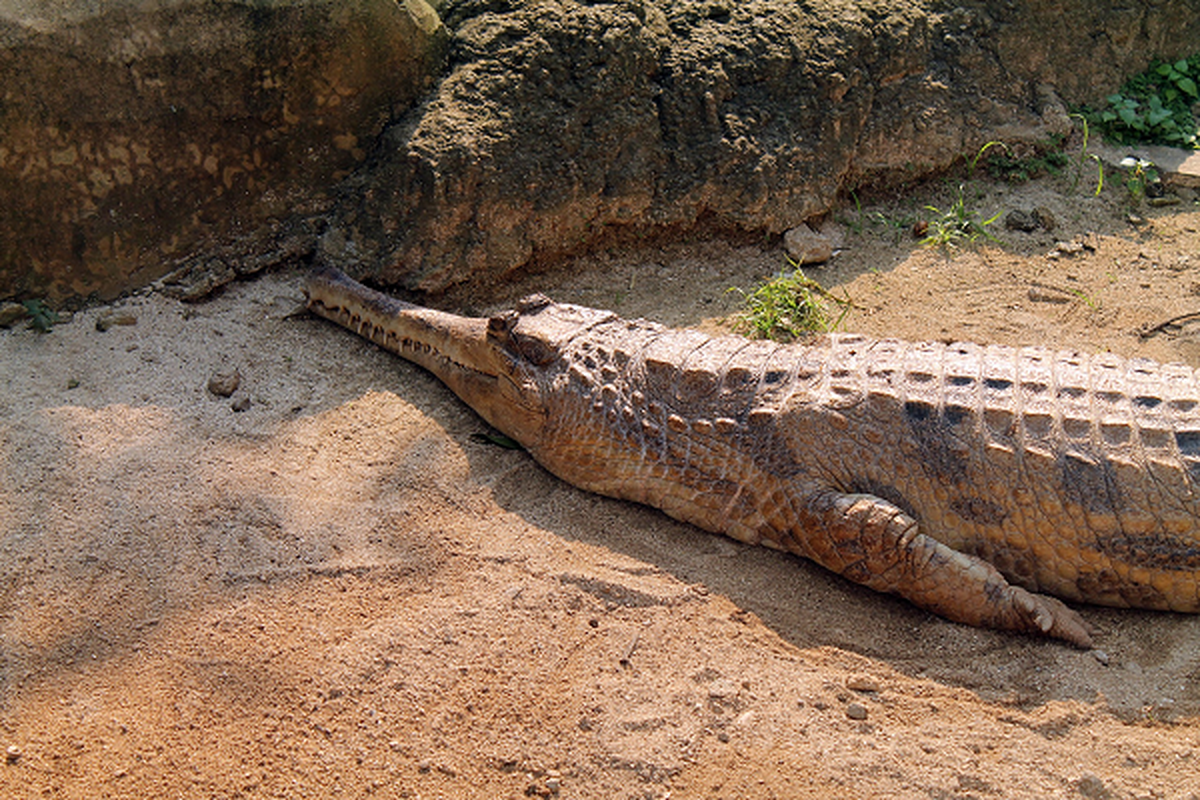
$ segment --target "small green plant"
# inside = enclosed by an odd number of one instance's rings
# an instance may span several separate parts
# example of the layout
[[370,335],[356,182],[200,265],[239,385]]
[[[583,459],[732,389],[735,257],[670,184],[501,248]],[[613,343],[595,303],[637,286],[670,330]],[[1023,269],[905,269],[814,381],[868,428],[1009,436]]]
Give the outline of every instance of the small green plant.
[[851,191],[850,196],[854,203],[855,208],[853,216],[840,215],[835,218],[840,224],[844,225],[855,235],[862,235],[869,224],[872,228],[890,229],[894,238],[898,240],[901,235],[912,226],[914,219],[909,215],[890,217],[880,211],[864,212],[860,200],[855,192]]
[[1120,162],[1120,166],[1127,170],[1125,182],[1132,203],[1136,205],[1145,197],[1147,184],[1156,183],[1159,179],[1158,173],[1153,163],[1144,159],[1129,156]]
[[1073,113],[1070,117],[1079,119],[1082,127],[1082,140],[1080,152],[1075,164],[1074,176],[1072,180],[1071,189],[1072,194],[1077,189],[1082,177],[1084,165],[1089,160],[1095,161],[1098,171],[1098,180],[1094,195],[1098,197],[1103,189],[1104,179],[1104,172],[1103,163],[1099,156],[1088,151],[1089,139],[1089,124],[1087,119],[1083,114]]
[[1200,77],[1200,52],[1190,57],[1172,62],[1154,61],[1148,70],[1130,79],[1120,91],[1107,97],[1107,105],[1104,109],[1084,111],[1092,122],[1098,125],[1109,139],[1119,143],[1154,143],[1187,148],[1200,148],[1200,132],[1191,108],[1200,98],[1197,81]]
[[1006,156],[1011,155],[1011,149],[1003,142],[994,140],[986,143],[977,151],[975,155],[968,164],[967,171],[968,178],[972,176],[980,160],[987,151],[994,146],[998,146],[1004,150]]
[[925,237],[919,242],[926,247],[943,247],[952,249],[965,243],[973,243],[981,236],[993,241],[999,241],[987,230],[989,226],[997,220],[1002,212],[998,212],[990,218],[981,220],[978,213],[965,207],[964,187],[959,185],[955,202],[944,211],[935,206],[929,205],[924,207],[934,215],[929,221]]
[[519,450],[525,449],[519,442],[503,434],[494,432],[486,433],[477,433],[470,434],[469,438],[473,441],[482,444],[500,447],[504,449]]
[[[1053,137],[1036,145],[1033,154],[1017,158],[1006,145],[1003,153],[991,153],[982,164],[991,178],[1012,183],[1024,183],[1047,174],[1058,175],[1070,164],[1071,159],[1063,150],[1064,138],[1060,136]],[[982,155],[982,150],[975,161]]]
[[861,235],[864,229],[865,223],[865,219],[862,210],[861,203],[856,193],[851,190],[850,195],[854,203],[855,209],[854,218],[838,217],[837,221],[846,226],[856,235]]
[[1086,305],[1091,311],[1095,311],[1100,308],[1101,302],[1098,297],[1094,297],[1079,289],[1072,288],[1068,291]]
[[30,318],[30,326],[41,333],[48,333],[59,320],[58,315],[47,306],[42,300],[35,299],[21,302]]
[[[839,327],[853,304],[848,295],[837,297],[810,278],[793,262],[789,259],[793,272],[783,272],[749,292],[733,287],[727,291],[740,293],[743,298],[743,310],[734,317],[734,329],[752,337],[788,341],[814,333],[829,332]],[[830,303],[841,309],[835,320],[830,320]]]

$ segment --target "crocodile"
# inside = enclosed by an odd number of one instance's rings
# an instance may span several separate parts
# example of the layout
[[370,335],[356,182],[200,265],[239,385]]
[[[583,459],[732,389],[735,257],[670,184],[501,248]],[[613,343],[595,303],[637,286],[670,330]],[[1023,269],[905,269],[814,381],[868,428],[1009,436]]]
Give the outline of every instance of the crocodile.
[[705,334],[533,296],[490,318],[465,317],[399,301],[329,269],[316,269],[305,283],[308,309],[431,371],[489,424],[521,444],[547,471],[584,490],[648,505],[706,530],[797,554],[867,587],[896,595],[956,622],[1058,638],[1088,649],[1097,631],[1063,601],[1195,613],[1200,610],[1200,395],[1196,373],[1183,365],[1031,347],[906,341],[840,333],[791,344]]

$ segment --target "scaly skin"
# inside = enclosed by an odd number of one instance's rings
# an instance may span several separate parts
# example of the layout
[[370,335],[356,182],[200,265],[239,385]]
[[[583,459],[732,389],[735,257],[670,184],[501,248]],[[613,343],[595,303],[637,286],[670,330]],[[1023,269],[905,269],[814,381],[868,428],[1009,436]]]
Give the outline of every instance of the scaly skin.
[[834,334],[805,345],[784,345],[677,330],[534,296],[490,320],[461,317],[402,303],[329,271],[318,271],[307,283],[308,307],[432,371],[493,426],[521,443],[548,470],[577,487],[646,504],[710,531],[796,553],[875,590],[892,592],[950,619],[976,625],[1045,634],[1090,648],[1092,633],[1081,617],[1054,597],[1113,606],[1200,612],[1200,495],[1200,389],[1189,367],[1031,348],[906,342]]

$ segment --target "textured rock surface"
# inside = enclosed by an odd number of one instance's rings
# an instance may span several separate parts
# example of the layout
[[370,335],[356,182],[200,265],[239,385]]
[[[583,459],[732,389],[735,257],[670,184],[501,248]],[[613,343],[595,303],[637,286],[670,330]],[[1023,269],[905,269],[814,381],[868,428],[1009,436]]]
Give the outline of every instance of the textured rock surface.
[[[632,0],[610,3],[453,1],[442,12],[454,32],[452,67],[431,100],[386,133],[379,160],[348,182],[320,254],[329,263],[415,289],[438,290],[468,280],[494,280],[529,262],[551,260],[614,232],[626,235],[694,226],[781,232],[829,209],[840,191],[861,182],[891,184],[945,167],[990,139],[1030,142],[1070,126],[1061,103],[1040,74],[1069,82],[1075,99],[1142,66],[1161,47],[1177,47],[1187,36],[1170,29],[1181,4],[1135,3],[1131,13],[1071,12],[1088,18],[1083,28],[1063,24],[1062,3],[975,3],[950,8],[935,2],[792,3],[781,0]],[[1108,59],[1102,79],[1067,81],[1079,48],[1091,41],[1080,30],[1107,40],[1092,55]],[[1049,37],[1029,31],[1054,16]]]
[[[784,0],[624,0],[586,5],[566,0],[452,0],[440,9],[453,33],[449,65],[442,61],[447,31],[423,0],[221,2],[0,0],[0,231],[0,296],[111,294],[180,266],[184,295],[198,296],[238,274],[309,253],[327,210],[332,224],[320,244],[322,259],[356,274],[433,291],[470,280],[493,282],[520,266],[545,263],[616,236],[727,229],[781,233],[827,210],[848,187],[897,184],[945,167],[990,139],[1023,142],[1069,128],[1063,102],[1094,101],[1155,57],[1195,51],[1196,0],[1139,0],[1121,6],[1052,0],[944,3],[927,0],[792,3]],[[329,189],[344,178],[334,204]]]
[[421,0],[358,0],[350,4],[327,0],[208,3],[195,0],[90,3],[47,0],[0,1],[0,190],[0,294],[105,295],[153,279],[200,241],[271,230],[302,204],[320,208],[322,191],[359,162],[384,125],[427,88],[445,36],[436,14]]
[[1074,103],[1098,104],[1131,75],[1143,70],[1151,57],[1181,57],[1200,50],[1200,34],[1194,21],[1200,16],[1200,3],[1195,0],[1143,0],[1121,3],[1096,3],[1077,0],[1022,0],[1018,2],[982,2],[973,5],[989,10],[996,20],[996,51],[1005,67],[1018,79],[1055,85],[1063,97]]

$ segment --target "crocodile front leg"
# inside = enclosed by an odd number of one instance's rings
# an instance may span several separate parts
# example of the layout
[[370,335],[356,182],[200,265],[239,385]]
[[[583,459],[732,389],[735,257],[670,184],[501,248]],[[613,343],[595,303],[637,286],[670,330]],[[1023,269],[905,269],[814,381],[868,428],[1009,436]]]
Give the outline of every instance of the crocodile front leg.
[[1083,619],[1059,600],[1011,585],[994,567],[981,559],[959,552],[920,532],[917,522],[893,504],[871,494],[846,494],[828,490],[815,492],[801,499],[801,516],[807,519],[789,548],[854,581],[875,590],[898,594],[918,606],[955,621],[980,626],[1041,634],[1063,639],[1085,649],[1092,647],[1091,629]]

